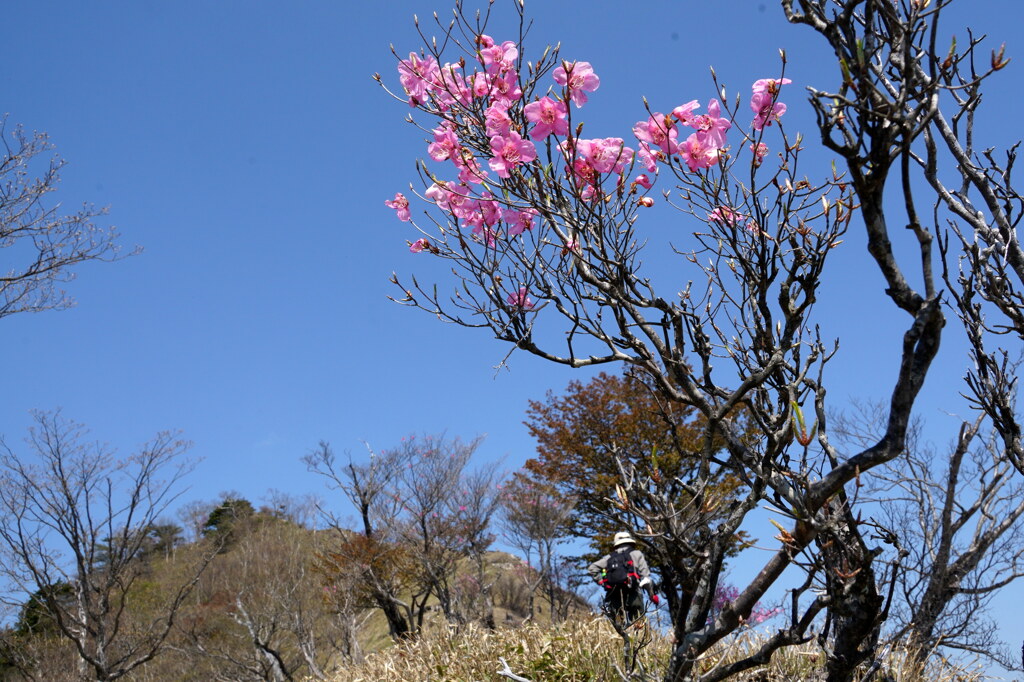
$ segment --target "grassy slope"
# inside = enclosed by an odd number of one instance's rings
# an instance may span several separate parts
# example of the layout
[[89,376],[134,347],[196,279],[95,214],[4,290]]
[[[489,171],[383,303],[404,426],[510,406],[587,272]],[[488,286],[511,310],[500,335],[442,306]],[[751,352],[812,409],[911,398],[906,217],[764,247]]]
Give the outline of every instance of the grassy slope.
[[[388,648],[370,655],[362,664],[344,667],[332,677],[332,682],[469,682],[507,679],[497,674],[506,661],[511,672],[536,682],[620,682],[621,678],[616,669],[622,662],[622,641],[602,617],[577,618],[555,628],[547,624],[530,624],[519,627],[488,630],[469,625],[460,631],[453,628],[435,627],[422,640]],[[820,649],[813,643],[777,653],[768,667],[754,670],[734,679],[762,682],[784,682],[822,680],[820,667],[822,657]],[[892,652],[885,658],[884,667],[894,682],[974,682],[986,679],[982,674],[936,661],[925,671],[910,670],[899,652]],[[757,646],[758,633],[749,632],[726,642],[702,661],[705,670],[733,660]],[[643,668],[654,673],[651,679],[659,679],[669,655],[670,642],[654,633],[639,657]]]

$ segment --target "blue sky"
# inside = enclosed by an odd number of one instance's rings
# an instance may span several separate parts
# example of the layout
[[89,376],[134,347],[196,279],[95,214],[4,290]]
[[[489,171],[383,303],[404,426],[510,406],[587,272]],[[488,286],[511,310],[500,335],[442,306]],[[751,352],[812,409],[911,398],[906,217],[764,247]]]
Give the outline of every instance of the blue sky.
[[[6,6],[1,108],[12,122],[48,132],[68,162],[58,199],[71,208],[86,201],[109,206],[126,251],[139,244],[145,252],[115,264],[86,266],[68,290],[79,302],[72,310],[6,318],[0,342],[5,378],[0,396],[0,434],[16,445],[30,422],[29,410],[58,408],[125,453],[161,429],[181,429],[202,462],[190,479],[189,499],[211,499],[228,489],[257,500],[271,487],[296,495],[323,489],[298,459],[323,438],[340,451],[389,446],[411,432],[444,432],[466,438],[488,434],[480,454],[518,467],[534,450],[522,421],[528,401],[586,375],[518,354],[497,371],[508,350],[481,331],[456,328],[388,302],[390,272],[432,274],[423,257],[409,254],[404,241],[415,237],[381,203],[415,179],[414,159],[426,156],[422,133],[402,121],[409,108],[390,99],[370,77],[376,71],[397,88],[391,42],[403,56],[421,45],[411,20],[417,13],[427,33],[432,12],[450,13],[446,4],[414,1],[368,2],[81,2],[37,0]],[[833,84],[828,54],[807,28],[786,26],[776,3],[736,0],[696,3],[662,0],[644,3],[527,1],[536,23],[527,51],[561,40],[563,57],[591,61],[603,84],[584,111],[591,133],[624,136],[643,114],[642,95],[658,110],[711,95],[710,63],[733,92],[777,71],[779,47],[787,49],[794,86]],[[839,338],[843,349],[831,367],[832,399],[883,397],[894,360],[892,337],[876,347],[877,332],[905,322],[880,297],[881,279],[864,258],[861,238],[851,233],[822,297],[820,316],[826,338]],[[948,340],[921,407],[942,444],[954,433],[945,413],[963,409],[955,400],[964,360],[962,347]],[[1012,57],[1023,11],[1012,0],[987,0],[950,15],[945,28],[964,37],[964,21],[1007,42]],[[1003,146],[1020,134],[1000,114],[1018,102],[1022,72],[1015,62],[986,99],[985,132]],[[788,130],[812,130],[808,108],[796,88],[789,94]],[[664,206],[651,214],[651,230],[686,231],[685,221]],[[491,33],[498,40],[516,36],[507,3],[499,0]],[[811,152],[825,174],[828,157]]]

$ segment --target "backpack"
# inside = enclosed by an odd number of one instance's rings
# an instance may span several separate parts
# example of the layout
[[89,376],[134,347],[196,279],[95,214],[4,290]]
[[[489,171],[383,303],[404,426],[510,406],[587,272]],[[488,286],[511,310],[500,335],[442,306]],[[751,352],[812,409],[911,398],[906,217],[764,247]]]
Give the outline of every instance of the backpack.
[[638,582],[640,577],[636,574],[629,550],[622,552],[613,552],[609,557],[601,583],[607,589],[621,588],[632,589]]

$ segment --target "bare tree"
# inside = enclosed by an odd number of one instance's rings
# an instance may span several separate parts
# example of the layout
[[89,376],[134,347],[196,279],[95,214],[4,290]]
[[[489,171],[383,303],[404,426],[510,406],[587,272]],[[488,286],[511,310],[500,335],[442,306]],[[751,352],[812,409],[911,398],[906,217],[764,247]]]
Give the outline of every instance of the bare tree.
[[178,648],[188,661],[197,652],[222,679],[251,679],[281,682],[309,678],[325,680],[340,646],[347,646],[354,633],[344,631],[346,621],[335,618],[335,599],[329,599],[325,593],[321,574],[315,569],[325,535],[261,512],[237,530],[237,538],[230,551],[221,554],[201,580],[196,592],[199,603],[183,620],[187,644]]
[[309,470],[324,476],[332,489],[339,490],[354,507],[361,523],[362,538],[350,537],[339,517],[325,512],[328,521],[341,537],[339,545],[326,554],[325,559],[340,566],[357,565],[364,576],[363,588],[367,599],[384,613],[392,638],[397,640],[412,634],[412,625],[407,613],[408,604],[401,597],[407,582],[404,569],[406,553],[394,543],[391,537],[391,521],[397,513],[397,500],[387,495],[406,463],[396,451],[375,452],[370,448],[366,464],[356,464],[348,452],[346,464],[339,462],[329,444],[321,441],[318,448],[302,458]]
[[[87,205],[76,213],[62,214],[60,204],[48,205],[46,196],[57,189],[64,160],[57,156],[43,158],[54,148],[44,133],[27,134],[20,125],[9,131],[3,116],[0,125],[0,248],[12,248],[9,269],[0,274],[0,318],[20,312],[35,312],[68,307],[73,301],[57,286],[74,278],[76,265],[89,261],[108,261],[118,258],[115,229],[97,226],[94,221],[106,212]],[[25,262],[20,261],[23,256],[30,256]]]
[[214,503],[196,500],[183,504],[177,511],[177,516],[182,523],[186,534],[186,540],[191,543],[197,542],[202,538],[203,528],[209,517],[216,505]]
[[[716,80],[706,116],[695,113],[696,99],[665,114],[653,110],[635,126],[636,148],[617,138],[585,138],[579,108],[600,83],[588,62],[565,60],[555,47],[527,57],[523,44],[528,24],[518,3],[520,39],[507,42],[486,35],[490,13],[469,16],[458,2],[452,24],[438,22],[439,38],[399,63],[401,94],[428,135],[428,155],[446,168],[420,163],[426,218],[416,220],[411,250],[442,261],[455,292],[446,298],[439,286],[395,277],[400,302],[465,327],[481,328],[516,349],[572,368],[622,362],[647,375],[663,401],[692,407],[704,421],[693,474],[678,481],[699,495],[712,484],[711,474],[736,476],[743,492],[703,529],[699,545],[661,529],[659,541],[690,551],[693,590],[685,607],[672,613],[678,641],[665,680],[720,680],[760,665],[779,648],[821,636],[829,682],[850,680],[875,657],[893,573],[878,557],[857,507],[860,480],[905,454],[912,411],[938,352],[946,321],[940,287],[946,284],[952,313],[962,321],[973,355],[966,379],[968,395],[1003,442],[1002,455],[1024,469],[1012,363],[1005,343],[1021,337],[1020,295],[1024,263],[1015,230],[1022,205],[1010,182],[1016,147],[999,160],[975,136],[974,119],[985,80],[1007,64],[1001,48],[983,61],[974,35],[965,45],[943,48],[938,19],[951,0],[781,0],[786,19],[820,33],[836,56],[835,87],[810,91],[822,145],[840,159],[836,169],[810,177],[797,170],[803,139],[784,130],[785,66],[752,86],[753,121],[741,113],[741,100]],[[902,328],[873,335],[874,346],[888,342],[900,359],[888,377],[881,433],[858,450],[840,452],[831,442],[825,367],[839,350],[815,310],[817,291],[856,214],[866,237],[869,262],[884,278],[887,301],[905,315]],[[782,520],[775,550],[748,584],[711,619],[707,618],[732,539],[751,510],[766,502]],[[804,576],[789,588],[789,619],[752,654],[727,666],[701,671],[699,657],[748,619],[755,604],[794,566]],[[656,203],[649,189],[670,179],[677,186],[666,193],[693,222],[671,275],[684,278],[668,285],[640,259],[645,248],[664,246],[658,235],[642,231],[642,212]],[[894,247],[893,223],[909,227],[911,257]],[[412,220],[410,200],[400,193],[388,202],[402,220]],[[929,189],[930,218],[916,202],[921,179]],[[637,469],[628,487],[646,487],[649,473]],[[823,634],[812,629],[820,613],[826,618]]]
[[498,463],[492,462],[485,466],[479,466],[471,471],[465,471],[459,476],[457,489],[449,500],[447,513],[453,518],[452,529],[456,543],[461,546],[463,554],[472,566],[473,572],[462,569],[459,584],[453,595],[453,609],[458,620],[481,622],[490,627],[494,627],[493,606],[493,577],[488,574],[490,550],[495,538],[492,528],[493,517],[498,513],[500,502],[498,491]]
[[531,479],[524,471],[515,473],[503,488],[501,498],[502,508],[501,523],[506,541],[521,553],[529,570],[523,570],[520,574],[526,583],[529,596],[529,619],[535,616],[535,594],[539,588],[548,601],[553,620],[560,611],[559,558],[556,546],[567,538],[568,532],[567,526],[575,503],[571,497],[567,499],[558,493],[552,485]]
[[[908,436],[908,453],[897,462],[889,463],[867,482],[869,497],[878,500],[884,528],[898,538],[899,553],[888,558],[901,568],[896,582],[897,598],[892,611],[888,639],[908,648],[920,663],[940,647],[984,655],[1009,668],[1017,666],[996,636],[994,625],[985,618],[986,607],[999,589],[1024,576],[1024,483],[1017,477],[997,435],[978,433],[984,418],[979,416],[973,423],[964,422],[945,456],[923,442],[921,420],[915,419]],[[875,440],[882,409],[876,405],[857,405],[855,409],[837,417],[834,432],[842,442],[862,443]]]
[[[27,441],[30,454],[18,453],[0,439],[0,573],[6,580],[7,600],[34,595],[39,608],[55,626],[56,633],[70,641],[77,654],[79,675],[98,680],[116,680],[160,654],[183,602],[210,559],[201,556],[186,573],[185,578],[160,597],[155,607],[144,610],[142,617],[132,608],[136,585],[147,569],[143,556],[153,527],[178,496],[181,480],[192,468],[192,463],[181,458],[189,443],[163,432],[132,456],[119,458],[103,444],[88,442],[83,428],[55,413],[37,413]],[[61,584],[69,586],[68,590],[53,589]]]
[[[463,443],[460,439],[429,435],[405,437],[397,447],[381,452],[370,451],[366,464],[355,464],[350,455],[347,466],[339,466],[326,443],[305,458],[310,469],[327,477],[352,503],[363,525],[361,536],[345,531],[337,517],[331,521],[344,540],[328,554],[341,566],[357,565],[364,574],[369,597],[387,614],[393,638],[418,634],[422,629],[432,599],[436,599],[446,619],[456,623],[465,620],[466,597],[471,592],[487,601],[486,585],[483,579],[483,557],[492,540],[488,527],[498,504],[493,488],[497,480],[494,465],[469,470],[469,462],[482,439]],[[466,559],[474,560],[479,580],[475,588],[466,583],[461,590],[454,584],[459,564]]]
[[460,560],[474,556],[481,558],[490,543],[489,522],[496,507],[496,497],[493,493],[495,479],[493,466],[475,476],[470,475],[469,464],[483,438],[465,442],[443,435],[408,436],[394,449],[400,452],[399,458],[409,464],[400,472],[392,495],[400,502],[401,510],[394,520],[395,531],[414,559],[417,583],[421,594],[415,609],[417,629],[422,628],[428,597],[436,598],[446,619],[453,622],[463,622],[464,614],[457,608],[453,586]]

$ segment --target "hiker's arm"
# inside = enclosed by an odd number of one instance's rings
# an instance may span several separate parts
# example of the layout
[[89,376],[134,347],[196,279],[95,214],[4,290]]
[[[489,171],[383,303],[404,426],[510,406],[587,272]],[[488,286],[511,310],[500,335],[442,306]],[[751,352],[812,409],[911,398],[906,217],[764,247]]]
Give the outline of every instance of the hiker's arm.
[[604,556],[588,566],[587,571],[595,581],[600,580],[601,572],[607,567],[608,556]]
[[637,551],[633,557],[636,571],[640,577],[640,586],[647,591],[649,596],[654,596],[654,587],[649,566],[642,552]]

